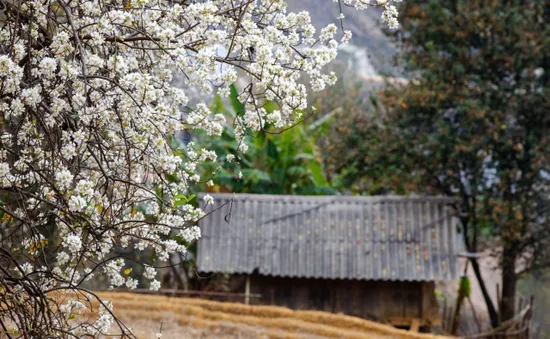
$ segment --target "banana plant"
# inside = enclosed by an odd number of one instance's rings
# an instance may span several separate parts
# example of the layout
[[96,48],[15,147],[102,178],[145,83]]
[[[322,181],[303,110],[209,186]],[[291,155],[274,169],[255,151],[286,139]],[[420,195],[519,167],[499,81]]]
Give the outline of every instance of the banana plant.
[[[215,172],[214,182],[218,184],[209,190],[221,192],[280,194],[294,194],[309,195],[336,194],[335,190],[330,187],[324,172],[319,151],[316,140],[324,135],[332,121],[332,115],[330,114],[308,124],[302,123],[281,133],[269,126],[259,133],[249,133],[245,141],[248,146],[248,150],[245,154],[238,151],[238,145],[231,129],[225,129],[221,138],[210,138],[204,134],[198,136],[208,148],[215,150],[220,159],[225,159],[226,154],[238,154],[235,163],[227,163],[219,167],[205,167],[205,171]],[[211,109],[213,113],[223,113],[235,117],[245,111],[238,99],[236,87],[232,86],[228,104],[219,97],[215,97]],[[278,108],[274,102],[265,102],[265,108],[268,113]],[[239,179],[239,172],[243,174]]]

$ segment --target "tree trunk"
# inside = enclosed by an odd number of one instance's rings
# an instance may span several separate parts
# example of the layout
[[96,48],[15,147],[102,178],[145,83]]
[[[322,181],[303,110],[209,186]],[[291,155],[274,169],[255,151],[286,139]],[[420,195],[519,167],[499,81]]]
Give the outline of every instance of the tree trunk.
[[490,296],[482,276],[481,275],[481,271],[478,263],[476,258],[470,258],[470,261],[482,293],[487,306],[487,308],[491,322],[492,327],[494,328],[498,327],[499,323],[498,313],[497,312]]
[[514,251],[510,249],[505,247],[503,254],[502,277],[502,285],[501,310],[501,320],[504,321],[513,318],[515,314],[515,301],[516,291],[517,275],[515,271],[515,262],[516,256]]
[[[492,327],[494,328],[498,327],[499,323],[499,319],[497,311],[493,302],[488,292],[485,282],[482,277],[480,268],[478,263],[477,258],[469,258],[470,262],[475,275],[479,285],[486,304]],[[465,246],[468,252],[477,253],[477,239],[475,235],[476,230],[474,225],[474,235],[473,239],[469,239],[469,232],[468,228],[470,224],[470,215],[473,213],[469,213],[468,215],[460,218],[462,225]],[[464,205],[468,207],[468,197],[464,197]]]

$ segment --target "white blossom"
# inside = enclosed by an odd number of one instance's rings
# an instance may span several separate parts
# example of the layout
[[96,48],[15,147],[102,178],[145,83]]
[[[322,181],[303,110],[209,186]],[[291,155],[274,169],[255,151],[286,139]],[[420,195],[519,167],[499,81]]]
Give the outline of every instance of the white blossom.
[[214,202],[214,198],[208,194],[206,194],[203,198],[203,199],[207,206],[208,205],[213,204]]
[[58,266],[59,265],[63,265],[70,261],[70,255],[63,251],[60,252],[59,251],[56,257]]
[[21,263],[20,268],[23,274],[30,274],[33,270],[34,266],[27,262],[26,262],[22,264]]
[[352,32],[348,30],[345,30],[341,41],[343,42],[341,43],[347,43],[351,40],[352,36]]
[[54,58],[46,57],[40,61],[39,66],[39,73],[37,73],[41,76],[49,77],[53,76],[57,68],[57,60]]
[[86,207],[87,203],[85,199],[79,196],[71,196],[69,202],[68,201],[69,207],[69,211],[74,212],[80,212]]
[[5,162],[0,162],[0,185],[6,187],[10,186],[10,182],[13,180],[13,176],[11,175],[10,168],[9,164]]
[[67,303],[60,306],[61,311],[67,314],[83,314],[86,310],[87,308],[85,304],[78,300],[68,300]]
[[396,29],[399,27],[399,23],[397,19],[398,15],[399,15],[397,10],[395,6],[390,4],[392,3],[390,2],[400,2],[403,0],[377,0],[377,4],[383,7],[385,9],[382,13],[382,21],[386,23],[390,29]]
[[74,176],[67,170],[60,170],[55,176],[56,181],[59,189],[67,189],[71,186]]
[[139,281],[130,277],[127,279],[125,284],[127,288],[132,289],[133,289],[137,288],[138,282]]
[[[225,166],[238,160],[233,153],[220,160],[215,151],[203,148],[200,139],[183,146],[174,136],[182,131],[193,134],[200,130],[211,136],[220,136],[225,129],[233,129],[240,153],[248,151],[247,136],[270,126],[284,128],[296,123],[308,106],[309,83],[312,91],[320,91],[336,83],[336,76],[325,67],[336,58],[339,44],[349,42],[351,31],[343,31],[332,23],[316,32],[308,12],[291,13],[283,0],[250,1],[209,0],[199,1],[135,0],[118,2],[98,0],[78,1],[22,0],[16,14],[3,16],[0,32],[0,108],[3,112],[0,157],[0,189],[17,193],[11,206],[3,206],[15,218],[5,227],[8,234],[22,234],[25,251],[34,252],[47,244],[41,233],[55,224],[53,237],[62,241],[56,258],[44,268],[21,259],[19,266],[24,273],[30,273],[44,291],[56,288],[72,289],[93,274],[103,276],[111,287],[137,288],[138,279],[123,274],[125,259],[113,259],[117,245],[136,251],[152,250],[159,260],[166,260],[170,255],[187,253],[186,246],[201,237],[200,229],[194,224],[207,214],[181,197],[190,197],[193,183],[214,184],[210,175],[204,177],[201,170],[204,165]],[[238,97],[245,109],[236,116],[211,111],[208,96],[214,92],[228,97],[232,83],[237,83]],[[398,27],[396,0],[343,0],[346,5],[359,9],[383,7],[382,20],[392,28]],[[110,312],[112,306],[106,302],[95,322],[78,326],[79,335],[100,336],[108,332],[114,320]],[[275,101],[278,107],[270,113],[264,107],[265,99]],[[154,269],[147,266],[144,275],[151,280],[156,276]],[[149,288],[159,290],[160,283],[153,279]],[[210,205],[214,200],[207,194],[203,200]],[[67,303],[66,309],[77,307],[75,303]],[[13,253],[16,258],[29,256]],[[343,13],[336,20],[345,20]]]
[[76,253],[80,251],[82,247],[82,241],[80,237],[74,234],[70,234],[66,236],[64,240],[64,244],[72,254]]
[[145,271],[143,275],[143,276],[148,279],[154,279],[157,273],[154,267],[148,266],[145,267]]
[[[154,291],[158,291],[159,290],[161,286],[159,281],[155,280],[154,280],[150,282],[150,290]],[[159,336],[157,335],[157,337],[161,337]]]
[[179,236],[185,240],[187,242],[191,242],[199,238],[200,238],[201,232],[200,233],[200,228],[196,226],[193,226],[179,232]]

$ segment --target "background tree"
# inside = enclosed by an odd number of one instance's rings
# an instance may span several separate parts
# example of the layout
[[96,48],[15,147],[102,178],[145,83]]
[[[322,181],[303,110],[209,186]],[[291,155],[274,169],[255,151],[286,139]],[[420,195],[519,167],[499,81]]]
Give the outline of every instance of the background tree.
[[383,128],[374,112],[379,106],[379,99],[376,94],[386,83],[377,79],[362,79],[350,72],[339,72],[343,85],[333,88],[330,92],[319,95],[313,95],[313,104],[323,112],[332,112],[332,119],[339,123],[329,124],[326,136],[317,139],[317,143],[322,151],[322,161],[327,178],[334,189],[346,194],[374,195],[387,193],[390,189],[397,194],[407,193],[412,184],[402,178],[404,173],[399,170],[399,155],[386,154],[387,159],[381,165],[371,166],[364,166],[364,157],[381,155],[378,151],[386,142],[382,133]]
[[[358,146],[351,156],[336,150],[326,156],[341,163],[339,174],[350,184],[364,183],[355,190],[360,192],[370,190],[362,178],[367,177],[383,185],[376,191],[410,192],[459,196],[462,202],[458,208],[466,249],[471,253],[492,247],[501,264],[502,272],[502,320],[513,317],[517,279],[524,272],[546,266],[550,263],[548,252],[550,226],[548,222],[548,191],[550,176],[550,117],[548,113],[550,105],[550,5],[544,1],[427,1],[406,1],[403,7],[405,15],[402,32],[399,36],[402,60],[412,80],[410,85],[391,88],[381,94],[382,109],[370,115],[359,113],[350,118],[358,123],[348,131],[337,128],[338,139],[347,147]],[[493,326],[497,326],[499,321],[495,306],[483,281],[477,259],[471,258],[471,264],[480,284]],[[399,95],[402,100],[391,100]]]

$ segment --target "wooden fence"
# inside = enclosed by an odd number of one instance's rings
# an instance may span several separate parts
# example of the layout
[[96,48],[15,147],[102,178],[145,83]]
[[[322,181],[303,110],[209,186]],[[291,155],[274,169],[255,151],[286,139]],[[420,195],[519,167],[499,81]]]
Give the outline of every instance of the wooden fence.
[[475,310],[470,300],[467,298],[468,304],[462,306],[461,310],[458,314],[459,319],[455,320],[456,313],[455,306],[448,306],[445,301],[442,308],[442,329],[444,333],[451,334],[454,320],[458,322],[458,326],[454,334],[467,339],[530,339],[530,324],[533,311],[534,297],[518,297],[516,304],[516,315],[512,318],[502,322],[500,326],[492,329],[486,316],[482,318],[480,313]]

